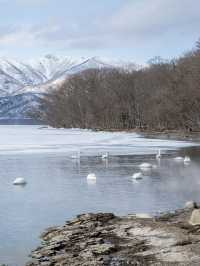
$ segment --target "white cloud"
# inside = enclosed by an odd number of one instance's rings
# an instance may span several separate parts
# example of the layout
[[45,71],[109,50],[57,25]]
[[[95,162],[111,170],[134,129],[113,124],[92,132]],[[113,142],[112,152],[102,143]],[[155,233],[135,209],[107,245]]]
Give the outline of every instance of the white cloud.
[[111,30],[117,34],[132,34],[133,37],[142,36],[145,38],[145,34],[154,36],[155,35],[164,33],[169,30],[170,31],[183,29],[185,27],[190,27],[191,30],[200,26],[200,19],[199,12],[200,4],[199,0],[144,0],[136,2],[131,1],[123,6],[117,13],[112,16],[110,23]]
[[[27,5],[25,6],[34,5],[39,5],[48,3],[50,0],[12,0],[12,2],[17,4],[22,5]],[[10,0],[0,0],[0,3],[4,3],[6,4],[11,2]]]
[[50,42],[62,41],[69,44],[73,44],[78,48],[87,47],[87,43],[89,48],[105,47],[109,44],[131,44],[136,41],[141,41],[154,40],[166,35],[181,34],[188,34],[192,33],[200,28],[200,15],[199,17],[200,4],[199,0],[141,0],[139,1],[126,1],[119,10],[102,19],[102,17],[91,18],[91,22],[88,24],[81,20],[74,24],[65,22],[49,27],[48,25],[42,30],[37,33],[37,37]]
[[24,46],[32,46],[34,39],[32,35],[28,32],[24,31],[19,31],[14,33],[8,34],[2,37],[0,37],[0,45],[7,46],[12,46],[14,47],[15,45],[23,47]]
[[[139,0],[135,1],[131,0],[127,0],[118,10],[113,11],[106,17],[102,18],[102,15],[96,16],[95,18],[91,17],[89,24],[84,16],[78,19],[69,21],[67,17],[59,17],[59,14],[54,14],[59,18],[47,23],[35,25],[29,25],[12,28],[0,28],[0,45],[8,45],[12,46],[19,45],[23,47],[51,46],[60,48],[61,47],[86,50],[104,49],[112,47],[128,47],[139,46],[140,43],[146,43],[157,40],[161,43],[167,40],[172,40],[174,36],[178,39],[181,34],[188,37],[192,34],[199,34],[200,22],[199,10],[200,10],[200,0]],[[51,0],[12,0],[22,5],[38,5],[47,3]],[[0,2],[7,2],[7,0],[0,0]]]

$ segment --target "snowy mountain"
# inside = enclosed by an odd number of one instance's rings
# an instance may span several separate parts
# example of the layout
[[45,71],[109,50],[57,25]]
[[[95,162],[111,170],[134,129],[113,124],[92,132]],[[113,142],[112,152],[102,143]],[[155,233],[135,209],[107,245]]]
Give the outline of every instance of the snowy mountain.
[[83,59],[74,59],[67,57],[58,57],[51,55],[47,55],[36,60],[32,60],[29,62],[21,62],[16,60],[4,58],[0,58],[0,119],[20,119],[27,118],[29,113],[33,108],[37,108],[39,105],[39,100],[49,88],[59,86],[67,76],[84,71],[91,68],[95,68],[99,69],[103,68],[116,67],[113,63],[113,65],[96,58]]
[[40,58],[36,60],[31,60],[29,63],[33,69],[37,70],[38,72],[43,74],[47,80],[55,79],[59,74],[61,72],[68,69],[77,63],[79,63],[70,58],[66,57],[67,58],[52,56],[54,55],[47,55],[44,57]]

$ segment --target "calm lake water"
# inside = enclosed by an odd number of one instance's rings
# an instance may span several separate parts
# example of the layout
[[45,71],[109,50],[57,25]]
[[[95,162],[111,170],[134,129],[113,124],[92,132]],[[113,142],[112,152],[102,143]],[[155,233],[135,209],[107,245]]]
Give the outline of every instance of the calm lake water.
[[[120,215],[131,213],[154,213],[181,208],[187,200],[193,200],[200,201],[200,149],[196,143],[150,139],[143,138],[133,133],[100,133],[75,129],[69,130],[45,128],[40,126],[0,126],[0,244],[0,263],[21,266],[28,260],[28,255],[39,243],[39,235],[46,228],[53,225],[59,225],[78,214],[88,212],[113,212]],[[143,162],[149,162],[157,165],[156,169],[144,173],[144,178],[136,182],[132,178],[133,173],[140,171],[138,165]],[[189,155],[192,160],[190,164],[186,165],[182,162],[176,162],[173,158],[179,155]],[[27,181],[27,185],[22,187],[13,186],[12,182],[17,177],[24,177]],[[92,171],[98,176],[96,182],[88,183],[86,177]],[[160,147],[164,157],[159,161],[155,160],[155,155]],[[100,155],[107,151],[111,154],[107,160],[102,160]],[[71,158],[79,149],[81,153],[81,160]]]

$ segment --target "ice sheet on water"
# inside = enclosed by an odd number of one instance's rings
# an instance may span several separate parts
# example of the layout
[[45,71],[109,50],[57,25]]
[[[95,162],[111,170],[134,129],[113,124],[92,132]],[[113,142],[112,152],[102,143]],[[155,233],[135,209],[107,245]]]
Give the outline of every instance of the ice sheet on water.
[[87,156],[92,155],[99,155],[101,152],[108,151],[114,155],[143,154],[155,154],[160,147],[163,150],[169,150],[196,145],[196,144],[190,142],[169,140],[164,140],[144,138],[135,133],[119,132],[94,132],[90,130],[80,129],[56,129],[48,127],[34,126],[10,125],[2,126],[0,128],[0,154],[31,153],[58,153],[62,152],[70,155],[80,149],[82,154]]

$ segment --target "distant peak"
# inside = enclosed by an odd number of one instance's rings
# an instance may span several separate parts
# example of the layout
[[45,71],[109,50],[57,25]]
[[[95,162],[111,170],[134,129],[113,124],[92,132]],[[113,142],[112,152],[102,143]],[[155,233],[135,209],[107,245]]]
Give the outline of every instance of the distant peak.
[[46,58],[50,60],[54,60],[57,61],[59,59],[57,57],[51,54],[48,54],[44,56]]

